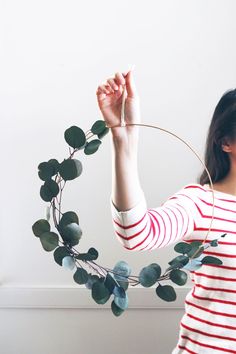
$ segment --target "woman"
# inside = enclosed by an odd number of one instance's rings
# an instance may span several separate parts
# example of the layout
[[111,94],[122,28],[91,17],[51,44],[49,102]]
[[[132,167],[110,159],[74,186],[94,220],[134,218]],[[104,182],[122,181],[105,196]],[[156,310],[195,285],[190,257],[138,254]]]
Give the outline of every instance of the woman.
[[[159,206],[154,208],[147,208],[145,196],[139,182],[137,159],[139,126],[120,126],[122,95],[125,85],[127,92],[125,106],[125,123],[137,123],[141,122],[140,115],[139,98],[131,70],[126,74],[117,72],[114,77],[109,78],[105,83],[98,86],[96,94],[99,107],[108,127],[117,126],[111,129],[112,159],[112,192],[110,200],[113,224],[116,237],[128,251],[148,251],[167,246],[173,243],[182,241],[191,242],[195,240],[204,240],[209,228],[212,215],[212,194],[207,173],[205,169],[198,179],[198,183],[187,184]],[[205,152],[205,163],[210,173],[215,193],[215,201],[214,218],[211,230],[206,241],[209,242],[226,232],[224,239],[219,239],[217,248],[210,247],[206,249],[203,254],[216,256],[222,260],[223,265],[203,265],[198,270],[189,272],[194,285],[185,298],[185,313],[181,319],[178,343],[171,354],[190,353],[236,353],[236,90],[228,90],[220,99],[214,111],[208,133]]]

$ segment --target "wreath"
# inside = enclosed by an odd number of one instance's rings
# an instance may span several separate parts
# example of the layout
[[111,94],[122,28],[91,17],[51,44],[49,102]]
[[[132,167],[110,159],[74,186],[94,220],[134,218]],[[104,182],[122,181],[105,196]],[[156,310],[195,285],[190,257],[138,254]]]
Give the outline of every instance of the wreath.
[[[69,157],[60,162],[55,158],[42,162],[38,166],[38,176],[43,182],[40,188],[40,196],[44,202],[51,203],[46,208],[46,218],[39,219],[32,226],[33,233],[41,242],[43,249],[48,252],[54,251],[53,256],[56,263],[60,266],[74,271],[73,278],[75,282],[91,290],[91,296],[96,303],[102,305],[106,303],[112,295],[111,310],[115,316],[120,316],[128,307],[129,299],[127,293],[129,285],[134,286],[140,284],[144,287],[150,287],[156,284],[155,292],[158,297],[167,302],[176,301],[176,293],[173,286],[160,283],[169,280],[178,285],[183,286],[187,281],[187,271],[193,271],[199,268],[204,264],[222,264],[221,260],[217,257],[201,255],[205,248],[218,246],[218,239],[214,239],[210,243],[205,244],[209,229],[204,241],[194,241],[190,244],[186,242],[178,242],[173,249],[179,254],[168,262],[169,266],[163,273],[160,264],[152,263],[142,268],[137,277],[131,274],[131,268],[125,260],[118,261],[112,269],[99,265],[96,261],[99,255],[98,251],[93,247],[89,248],[87,252],[83,253],[79,252],[74,246],[78,245],[82,235],[79,217],[74,211],[62,211],[62,193],[67,182],[76,179],[81,175],[83,168],[81,161],[73,157],[75,153],[81,150],[87,155],[94,154],[99,148],[105,135],[109,132],[111,127],[107,127],[104,120],[97,120],[86,133],[79,126],[72,126],[64,132],[64,137],[69,147]],[[144,124],[130,124],[157,128],[164,130],[158,127]],[[214,210],[214,192],[212,187],[213,199],[213,212]],[[51,218],[55,228],[55,231],[50,224]],[[97,137],[89,142],[93,136]],[[218,237],[225,237],[225,233]]]

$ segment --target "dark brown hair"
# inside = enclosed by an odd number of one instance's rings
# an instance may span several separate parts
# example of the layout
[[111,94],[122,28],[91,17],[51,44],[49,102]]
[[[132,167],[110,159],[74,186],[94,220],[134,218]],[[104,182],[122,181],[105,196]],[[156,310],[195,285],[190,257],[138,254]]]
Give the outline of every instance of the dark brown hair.
[[[211,122],[208,131],[206,142],[204,157],[204,162],[210,174],[213,183],[219,181],[225,177],[229,173],[230,167],[230,160],[227,152],[222,150],[222,144],[225,143],[226,139],[231,142],[236,141],[236,89],[231,89],[226,91],[220,99],[218,103],[215,108]],[[210,182],[207,172],[204,170],[196,181],[202,185]]]

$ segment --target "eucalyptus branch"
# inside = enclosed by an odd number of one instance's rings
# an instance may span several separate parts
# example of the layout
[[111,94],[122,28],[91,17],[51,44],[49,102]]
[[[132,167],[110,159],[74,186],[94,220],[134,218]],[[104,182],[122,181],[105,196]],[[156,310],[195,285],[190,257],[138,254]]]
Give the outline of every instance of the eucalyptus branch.
[[[175,245],[174,249],[179,255],[168,262],[169,266],[161,276],[161,267],[156,263],[152,263],[142,268],[138,275],[132,275],[130,266],[124,261],[118,261],[113,269],[102,266],[95,262],[99,255],[97,250],[92,247],[85,253],[79,252],[74,246],[78,245],[82,235],[78,215],[72,211],[62,212],[62,196],[67,181],[73,180],[82,174],[82,163],[73,156],[80,150],[87,155],[94,154],[102,144],[101,139],[110,131],[103,120],[97,120],[86,134],[80,127],[74,126],[67,129],[64,134],[65,139],[69,146],[69,157],[60,163],[55,159],[40,163],[38,167],[39,178],[44,182],[40,189],[40,196],[46,202],[50,202],[49,214],[52,208],[52,217],[56,232],[51,231],[48,214],[47,219],[40,219],[32,225],[33,234],[39,238],[44,249],[49,252],[54,250],[53,255],[56,263],[71,270],[76,269],[73,278],[76,283],[85,285],[91,292],[92,297],[96,303],[103,304],[109,300],[110,296],[114,296],[111,306],[112,311],[115,316],[119,316],[128,306],[128,299],[127,290],[129,285],[136,286],[140,284],[144,287],[156,286],[156,293],[163,301],[175,301],[176,295],[174,288],[169,285],[161,285],[162,281],[169,280],[178,285],[184,285],[187,280],[187,274],[185,270],[196,270],[203,264],[223,264],[219,258],[206,256],[202,258],[205,248],[218,246],[217,238],[204,246],[201,242],[180,242]],[[89,141],[95,134],[97,138]],[[225,237],[225,233],[219,237]]]

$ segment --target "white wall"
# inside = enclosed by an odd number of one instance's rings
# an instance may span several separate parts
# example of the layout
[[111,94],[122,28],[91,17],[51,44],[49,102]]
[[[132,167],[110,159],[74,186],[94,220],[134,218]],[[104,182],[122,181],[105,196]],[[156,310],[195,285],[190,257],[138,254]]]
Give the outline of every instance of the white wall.
[[[118,71],[126,70],[135,63],[134,74],[140,95],[143,122],[157,125],[178,134],[185,139],[203,156],[206,133],[215,105],[225,90],[235,87],[236,67],[235,33],[236,29],[235,15],[236,3],[232,0],[107,1],[51,0],[32,1],[0,0],[0,82],[1,156],[0,282],[0,354],[59,354],[124,353],[169,354],[177,342],[179,322],[184,312],[184,297],[191,287],[190,280],[185,288],[177,287],[179,302],[170,304],[158,300],[153,289],[138,288],[132,293],[133,305],[120,318],[115,318],[108,306],[95,306],[88,293],[74,283],[73,273],[61,268],[54,262],[52,253],[43,251],[39,240],[32,234],[31,227],[36,220],[45,217],[46,204],[39,197],[40,181],[37,174],[37,164],[54,157],[61,161],[68,156],[68,148],[63,136],[66,129],[72,125],[77,125],[87,131],[96,120],[101,119],[95,96],[97,86]],[[78,211],[83,232],[79,248],[82,252],[93,246],[99,250],[99,264],[110,268],[119,260],[125,260],[131,265],[133,274],[138,274],[142,267],[154,261],[166,268],[168,262],[175,253],[172,245],[164,249],[141,253],[129,253],[117,241],[112,227],[109,200],[111,189],[111,153],[109,136],[105,136],[98,153],[86,157],[83,153],[75,155],[83,162],[84,171],[77,180],[67,183],[64,193],[63,208]],[[139,162],[140,178],[149,207],[157,206],[186,183],[195,182],[203,167],[186,145],[160,130],[142,127],[140,134]]]

